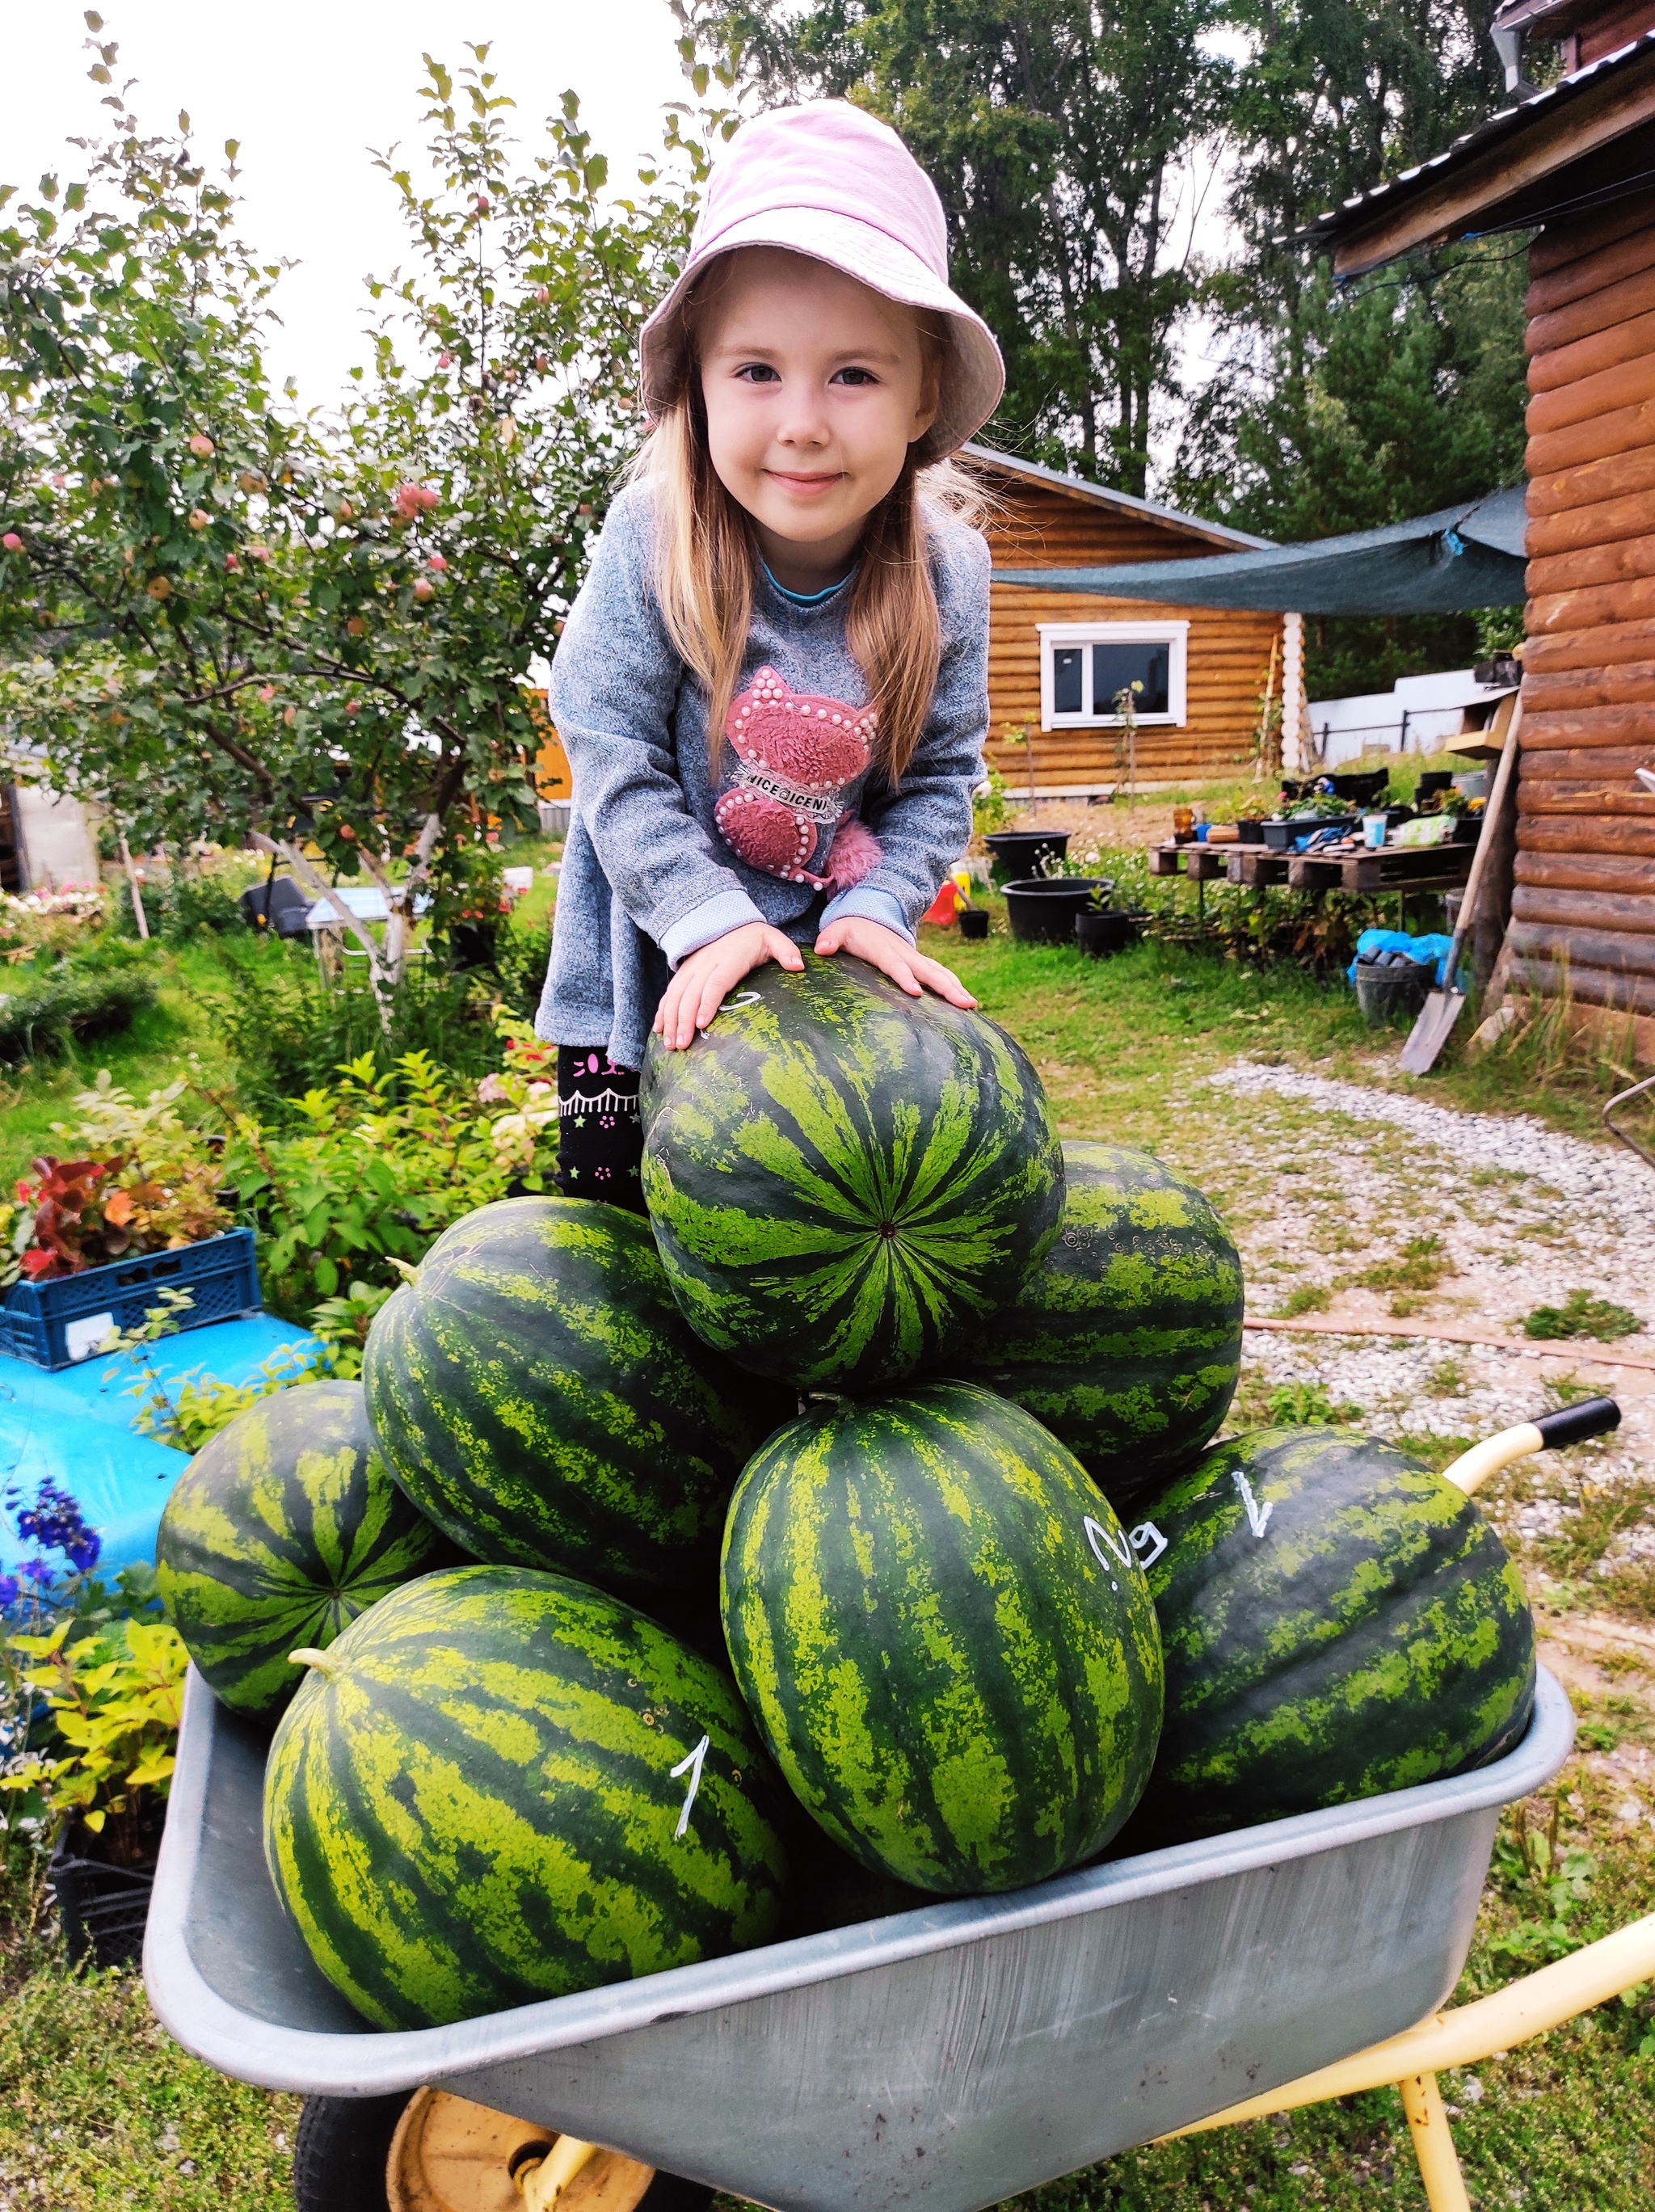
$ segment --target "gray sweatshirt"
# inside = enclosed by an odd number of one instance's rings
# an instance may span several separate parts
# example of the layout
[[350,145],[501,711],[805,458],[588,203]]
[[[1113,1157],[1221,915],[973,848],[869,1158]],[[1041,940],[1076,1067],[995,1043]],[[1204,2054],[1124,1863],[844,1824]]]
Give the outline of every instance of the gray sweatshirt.
[[670,971],[693,951],[737,927],[762,920],[804,944],[828,921],[865,915],[908,937],[966,846],[987,720],[989,551],[979,534],[947,518],[932,525],[931,560],[944,646],[930,718],[897,793],[870,766],[866,684],[846,642],[847,586],[803,605],[760,570],[751,629],[718,774],[711,768],[706,696],[667,637],[649,580],[652,528],[646,487],[631,486],[615,500],[555,654],[548,705],[570,761],[575,790],[558,890],[553,949],[537,1028],[544,1040],[605,1049],[618,1066],[639,1068]]

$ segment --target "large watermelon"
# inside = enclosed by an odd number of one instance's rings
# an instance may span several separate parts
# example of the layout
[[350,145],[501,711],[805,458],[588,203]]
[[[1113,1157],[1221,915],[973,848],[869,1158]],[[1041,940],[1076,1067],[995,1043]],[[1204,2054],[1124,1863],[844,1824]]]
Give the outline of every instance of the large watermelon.
[[1201,1192],[1147,1152],[1096,1141],[1064,1144],[1066,1194],[1061,1236],[1011,1306],[984,1329],[953,1366],[1021,1404],[1070,1448],[1116,1504],[1122,1506],[1193,1457],[1218,1429],[1230,1405],[1240,1374],[1244,1297],[1240,1264],[1233,1240]]
[[386,1598],[325,1652],[302,1655],[313,1669],[282,1723],[269,1757],[264,1794],[265,1853],[273,1881],[320,1970],[367,2018],[387,2028],[435,2025],[676,1967],[767,1941],[779,1923],[786,1862],[766,1803],[776,1788],[729,1678],[620,1600],[565,1578],[519,1569],[473,1566],[428,1576]]
[[158,1583],[167,1613],[203,1674],[224,1702],[239,1711],[275,1718],[299,1686],[287,1655],[297,1645],[328,1646],[348,1623],[397,1585],[452,1559],[451,1547],[393,1484],[373,1445],[361,1383],[337,1380],[302,1383],[258,1401],[201,1449],[176,1483],[161,1516],[156,1553]]
[[1534,1627],[1519,1573],[1471,1499],[1397,1449],[1347,1430],[1266,1429],[1215,1446],[1146,1507],[1142,1538],[1167,1660],[1167,1710],[1159,1758],[1141,1818],[1156,1840],[1207,1833],[1355,1800],[1458,1772],[1494,1759],[1521,1738],[1531,1714],[1536,1669]]
[[731,1661],[751,1714],[795,1793],[831,1838],[870,1869],[919,1888],[951,1894],[1014,1889],[1077,1864],[1099,1851],[1130,1814],[1150,1771],[1161,1717],[1161,1662],[1154,1611],[1143,1572],[1111,1509],[1068,1450],[1017,1407],[969,1383],[933,1383],[879,1400],[815,1408],[761,1447],[733,1498],[724,1554],[724,1615]]
[[931,996],[915,1000],[862,963],[806,956],[803,975],[770,966],[753,975],[687,1052],[666,1052],[652,1041],[642,1083],[644,1194],[675,1297],[699,1334],[748,1368],[807,1387],[862,1392],[899,1380],[957,1350],[975,1327],[1013,1298],[1058,1234],[1063,1200],[1063,1162],[1039,1080],[1021,1049],[991,1022]]
[[373,1322],[363,1364],[370,1416],[391,1473],[415,1504],[466,1551],[484,1560],[544,1567],[637,1594],[713,1576],[725,1503],[744,1458],[797,1401],[762,1388],[706,1351],[673,1306],[647,1224],[618,1208],[581,1200],[531,1196],[489,1205],[452,1226]]

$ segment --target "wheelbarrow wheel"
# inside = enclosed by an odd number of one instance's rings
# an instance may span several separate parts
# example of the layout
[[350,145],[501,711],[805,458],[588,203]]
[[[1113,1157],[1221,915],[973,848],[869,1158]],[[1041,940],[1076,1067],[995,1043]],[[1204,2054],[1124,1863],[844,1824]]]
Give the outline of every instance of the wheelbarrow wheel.
[[312,2096],[305,2101],[297,2131],[294,2159],[294,2192],[298,2212],[379,2212],[387,2204],[385,2176],[391,2145],[409,2100],[403,2094],[366,2100]]
[[[522,2212],[517,2172],[548,2152],[556,2135],[442,2091],[421,2087],[411,2096],[363,2100],[312,2097],[306,2100],[294,2149],[294,2193],[297,2212]],[[715,2192],[705,2186],[602,2151],[579,2172],[559,2202],[569,2212],[704,2212]]]

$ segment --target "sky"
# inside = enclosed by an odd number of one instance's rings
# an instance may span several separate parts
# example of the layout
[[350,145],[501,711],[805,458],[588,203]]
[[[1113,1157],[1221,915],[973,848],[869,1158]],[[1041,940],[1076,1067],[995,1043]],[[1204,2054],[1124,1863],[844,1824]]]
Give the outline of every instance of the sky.
[[[282,329],[273,335],[266,359],[277,383],[294,374],[300,405],[329,404],[343,390],[349,368],[368,357],[362,339],[365,276],[387,274],[405,252],[393,188],[373,167],[369,149],[419,148],[422,53],[458,67],[466,42],[493,41],[490,63],[518,106],[515,120],[527,145],[567,87],[577,90],[595,143],[627,179],[635,157],[658,143],[664,104],[688,96],[673,43],[676,27],[664,0],[288,0],[251,9],[228,0],[104,0],[102,39],[120,44],[116,83],[137,79],[128,97],[143,128],[171,130],[181,108],[190,112],[198,154],[218,157],[227,137],[239,138],[243,232],[261,258],[298,262],[278,289]],[[0,75],[0,182],[32,190],[42,172],[79,174],[72,137],[96,135],[109,118],[85,71],[94,64],[82,6],[65,0],[0,0],[6,66]]]

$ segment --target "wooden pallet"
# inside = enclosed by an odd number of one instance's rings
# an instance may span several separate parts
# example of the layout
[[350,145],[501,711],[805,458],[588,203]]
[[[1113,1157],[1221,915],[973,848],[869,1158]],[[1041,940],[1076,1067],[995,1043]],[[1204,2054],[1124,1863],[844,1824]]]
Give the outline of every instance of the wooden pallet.
[[1288,868],[1294,854],[1271,851],[1260,845],[1246,845],[1228,850],[1227,866],[1228,880],[1233,884],[1250,887],[1284,884],[1288,881]]
[[1289,888],[1367,893],[1390,891],[1434,892],[1464,887],[1468,878],[1476,847],[1470,843],[1425,848],[1390,848],[1353,854],[1307,854],[1288,856],[1287,881]]
[[1226,856],[1231,848],[1215,848],[1203,843],[1179,844],[1168,842],[1150,848],[1149,854],[1150,876],[1163,878],[1183,875],[1196,882],[1215,880],[1226,876]]

